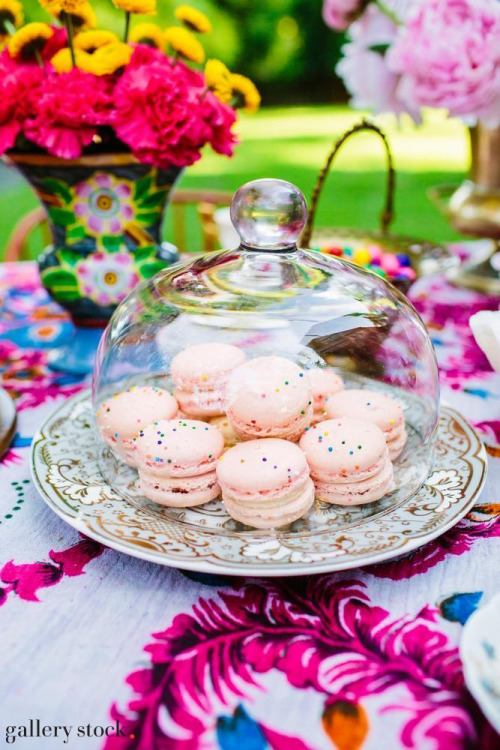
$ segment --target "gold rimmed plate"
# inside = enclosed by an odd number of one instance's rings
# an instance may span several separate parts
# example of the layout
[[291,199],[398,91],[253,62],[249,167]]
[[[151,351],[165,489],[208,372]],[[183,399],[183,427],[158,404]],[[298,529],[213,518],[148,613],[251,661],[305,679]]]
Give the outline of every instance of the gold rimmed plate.
[[477,500],[486,478],[486,452],[477,434],[462,416],[448,407],[442,409],[438,429],[433,471],[414,495],[398,505],[377,505],[358,511],[319,503],[313,511],[314,521],[278,531],[249,530],[230,521],[219,499],[198,508],[174,513],[146,501],[129,502],[106,482],[101,472],[93,422],[90,391],[83,391],[65,402],[46,421],[33,440],[31,458],[32,477],[46,504],[68,524],[90,537],[114,549],[155,563],[203,572],[232,575],[287,576],[337,571],[380,562],[409,553],[445,532],[462,518]]

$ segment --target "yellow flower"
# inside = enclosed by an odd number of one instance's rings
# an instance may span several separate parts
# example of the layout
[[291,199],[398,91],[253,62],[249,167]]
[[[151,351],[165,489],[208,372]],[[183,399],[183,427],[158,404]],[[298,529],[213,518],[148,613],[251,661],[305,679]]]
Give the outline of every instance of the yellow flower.
[[91,30],[77,34],[74,39],[74,46],[75,50],[81,50],[90,54],[107,45],[119,43],[119,39],[114,33],[107,30]]
[[93,73],[98,76],[109,75],[114,73],[128,64],[134,50],[127,44],[120,42],[108,44],[96,50],[92,57],[93,63]]
[[39,0],[39,4],[45,11],[51,15],[55,16],[55,15],[60,13],[62,9],[60,0]]
[[113,4],[118,8],[126,12],[131,13],[149,15],[156,15],[156,0],[112,0]]
[[[56,53],[50,61],[56,73],[66,73],[71,71],[73,67],[72,59],[69,48],[63,48]],[[77,67],[84,72],[89,73],[93,73],[92,56],[82,50],[75,50],[75,59]]]
[[191,32],[186,29],[173,26],[167,28],[164,33],[165,38],[167,42],[172,48],[177,55],[191,61],[198,63],[202,63],[205,57],[205,53],[201,44],[198,40]]
[[255,112],[260,107],[261,97],[254,83],[247,77],[237,74],[231,74],[230,79],[230,84],[232,91],[232,95],[236,98],[235,107],[242,107],[249,112]]
[[69,14],[74,14],[78,12],[85,4],[88,0],[56,0],[60,6],[62,10]]
[[[89,2],[85,2],[79,9],[69,14],[74,29],[78,31],[88,29],[92,29],[96,27],[97,23],[95,12]],[[62,16],[63,10],[59,5],[57,8],[54,8],[49,12],[62,23],[65,21]]]
[[50,14],[55,17],[59,17],[59,14],[63,11],[69,14],[77,13],[89,0],[39,0],[41,7]]
[[164,50],[165,44],[163,33],[158,25],[151,23],[141,23],[134,27],[130,33],[129,41],[134,43],[143,44],[163,50]]
[[207,88],[212,91],[223,102],[227,103],[231,100],[232,94],[232,89],[230,81],[231,74],[227,67],[221,61],[214,59],[209,59],[205,66],[205,80]]
[[194,8],[188,5],[181,5],[176,10],[174,14],[178,21],[184,24],[190,30],[201,34],[206,33],[211,33],[212,27],[210,20],[205,14]]
[[48,39],[52,38],[53,30],[49,25],[44,23],[34,22],[26,25],[17,31],[8,41],[8,50],[11,57],[26,60],[32,59],[36,58],[45,45]]
[[0,0],[0,41],[4,40],[6,36],[10,36],[10,32],[6,25],[15,27],[19,27],[23,22],[23,13],[21,4],[16,0]]

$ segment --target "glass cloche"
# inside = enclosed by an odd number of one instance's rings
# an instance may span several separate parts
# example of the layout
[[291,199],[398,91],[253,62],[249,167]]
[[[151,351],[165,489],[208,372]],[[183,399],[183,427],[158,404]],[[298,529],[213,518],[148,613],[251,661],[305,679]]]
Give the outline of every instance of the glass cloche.
[[[242,517],[231,513],[216,481],[222,460],[238,474],[250,440],[288,440],[287,452],[305,450],[315,488],[306,513],[283,516],[280,523],[254,524],[270,533],[275,526],[291,536],[309,531],[334,531],[408,500],[419,489],[431,471],[439,406],[439,389],[436,359],[430,338],[417,312],[403,295],[377,275],[335,257],[299,248],[297,243],[306,221],[306,203],[297,187],[281,180],[263,179],[246,184],[235,193],[231,208],[231,219],[241,239],[240,247],[205,254],[167,268],[139,285],[116,310],[101,340],[94,373],[93,398],[101,470],[107,482],[127,501],[155,516],[216,533],[255,533],[252,523],[241,523]],[[375,469],[363,463],[363,441],[355,438],[351,451],[338,431],[351,420],[372,422],[385,439],[392,464],[392,480],[372,502]],[[254,510],[262,499],[279,497],[277,458],[273,466],[268,462],[234,480]],[[316,441],[335,468],[325,479],[303,441],[304,434],[314,454]],[[211,442],[214,426],[223,437]],[[190,428],[188,446],[174,441],[186,439]],[[289,486],[296,487],[287,466]]]

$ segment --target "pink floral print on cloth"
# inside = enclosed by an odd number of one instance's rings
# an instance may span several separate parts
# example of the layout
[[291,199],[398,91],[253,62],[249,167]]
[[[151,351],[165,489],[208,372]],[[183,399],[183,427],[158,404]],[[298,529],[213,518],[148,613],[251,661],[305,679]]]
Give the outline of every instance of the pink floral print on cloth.
[[89,562],[102,554],[104,550],[104,546],[90,539],[85,538],[70,548],[58,552],[51,550],[48,555],[51,562],[16,563],[12,560],[4,564],[0,569],[0,606],[6,603],[9,596],[16,596],[26,601],[39,602],[38,593],[39,589],[55,585],[65,577],[70,577],[82,575],[86,566]]
[[[488,400],[487,417],[478,417],[477,404],[461,402],[458,406],[472,422],[478,431],[493,445],[500,443],[500,374],[494,373],[485,356],[476,344],[469,325],[469,320],[472,315],[482,310],[497,310],[499,305],[498,299],[453,286],[439,276],[419,280],[410,291],[410,298],[426,324],[436,349],[443,395],[447,398],[446,389],[456,393]],[[456,246],[456,252],[460,251],[463,246]]]
[[426,573],[437,564],[444,561],[449,555],[458,556],[463,555],[479,540],[489,538],[500,538],[500,505],[475,506],[471,512],[455,526],[441,536],[402,559],[371,566],[364,569],[367,573],[378,578],[385,578],[393,580],[401,580]]
[[384,705],[378,712],[379,722],[385,714],[401,714],[401,736],[391,740],[411,749],[425,746],[455,750],[477,747],[487,750],[497,747],[497,739],[465,689],[459,656],[436,624],[438,612],[428,607],[415,615],[393,619],[386,610],[371,603],[364,584],[356,580],[340,581],[332,575],[298,579],[290,586],[271,583],[247,584],[209,600],[200,599],[191,613],[177,615],[168,629],[155,635],[155,641],[144,649],[150,654],[151,666],[132,673],[127,680],[136,694],[124,714],[114,705],[111,716],[124,724],[128,739],[108,739],[105,750],[124,748],[139,750],[193,750],[204,747],[217,747],[215,740],[221,721],[243,704],[250,713],[251,696],[267,672],[278,669],[295,689],[314,691],[324,697],[323,726],[328,730],[330,706],[342,701],[355,707],[377,694]]

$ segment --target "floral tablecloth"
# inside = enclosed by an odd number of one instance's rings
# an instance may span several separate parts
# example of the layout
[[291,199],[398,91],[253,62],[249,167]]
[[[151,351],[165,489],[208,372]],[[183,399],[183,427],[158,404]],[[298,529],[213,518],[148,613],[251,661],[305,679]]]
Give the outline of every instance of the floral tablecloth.
[[405,559],[345,573],[279,580],[236,579],[181,572],[129,558],[81,536],[52,513],[38,496],[29,475],[29,445],[36,429],[58,403],[87,384],[76,377],[49,371],[48,351],[71,334],[71,323],[39,286],[34,264],[0,266],[0,369],[3,386],[15,397],[19,411],[18,430],[13,446],[0,465],[0,739],[21,748],[139,748],[143,750],[185,750],[220,748],[224,750],[339,750],[499,748],[500,741],[466,689],[457,648],[465,620],[500,588],[500,376],[493,373],[473,340],[467,323],[472,312],[497,308],[498,301],[453,288],[440,278],[418,282],[411,297],[430,328],[440,363],[444,400],[462,411],[488,440],[490,461],[488,486],[472,512],[452,530]]

